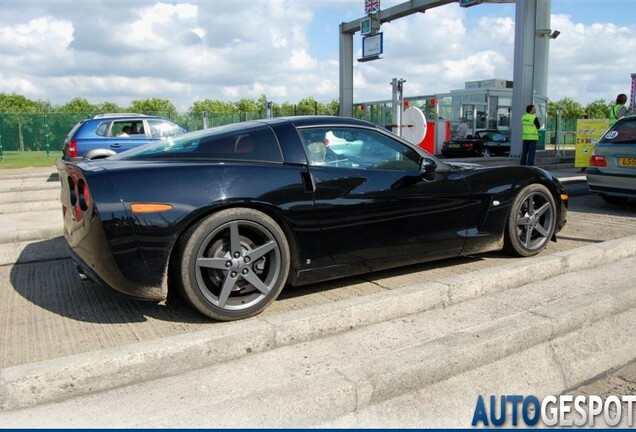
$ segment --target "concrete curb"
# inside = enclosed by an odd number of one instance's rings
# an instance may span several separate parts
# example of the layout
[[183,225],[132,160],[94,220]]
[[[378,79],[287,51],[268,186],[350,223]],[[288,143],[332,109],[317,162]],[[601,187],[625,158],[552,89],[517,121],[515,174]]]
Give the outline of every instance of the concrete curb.
[[[216,324],[209,330],[148,342],[8,368],[0,370],[0,411],[35,405],[182,373],[187,370],[218,364],[249,355],[333,335],[440,307],[445,307],[522,285],[636,256],[636,235],[562,252],[549,256],[525,259],[498,267],[457,276],[439,281],[413,286],[267,318],[256,318],[240,322]],[[482,341],[494,355],[480,362],[495,361],[497,356],[510,355],[567,333],[587,323],[606,318],[598,307],[602,306],[613,315],[636,305],[636,295],[628,300],[611,306],[580,303],[576,312],[563,317],[560,310],[538,311],[517,316],[505,327],[506,332],[499,334],[496,328],[482,330],[496,333]],[[389,380],[382,378],[391,367],[386,365],[357,383],[356,398],[368,404],[393,397],[396,393]],[[473,346],[470,350],[462,350],[463,354],[446,352],[453,369],[435,372],[437,381],[476,367],[474,355],[484,351]],[[409,369],[420,363],[414,358],[412,363],[393,360],[402,364],[394,374],[405,373],[399,380],[403,386],[411,380],[421,387],[429,382]],[[364,387],[371,392],[365,400],[361,392]],[[520,338],[508,336],[517,332]],[[518,343],[519,338],[530,342]],[[445,352],[431,353],[439,356]],[[511,333],[510,324],[516,329]]]
[[[613,369],[618,369],[633,361],[633,348],[636,344],[636,334],[632,330],[636,323],[634,308],[579,328],[571,332],[475,368],[429,384],[409,392],[403,392],[396,397],[354,409],[333,410],[341,417],[318,420],[309,426],[323,428],[466,428],[470,427],[477,396],[516,394],[542,397],[568,393],[593,378]],[[607,334],[621,334],[619,338],[608,338]],[[510,420],[501,427],[511,427]]]

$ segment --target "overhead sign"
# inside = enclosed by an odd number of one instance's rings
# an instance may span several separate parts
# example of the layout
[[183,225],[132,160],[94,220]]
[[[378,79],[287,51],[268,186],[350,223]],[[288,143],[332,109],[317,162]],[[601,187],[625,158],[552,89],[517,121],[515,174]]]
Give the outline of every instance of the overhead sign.
[[380,0],[365,0],[365,12],[363,12],[367,15],[377,13],[380,9]]
[[362,36],[369,35],[371,32],[371,18],[366,18],[361,20],[361,26],[360,30]]
[[383,34],[384,33],[380,32],[373,35],[365,36],[362,41],[362,48],[363,58],[372,57],[377,57],[383,53]]

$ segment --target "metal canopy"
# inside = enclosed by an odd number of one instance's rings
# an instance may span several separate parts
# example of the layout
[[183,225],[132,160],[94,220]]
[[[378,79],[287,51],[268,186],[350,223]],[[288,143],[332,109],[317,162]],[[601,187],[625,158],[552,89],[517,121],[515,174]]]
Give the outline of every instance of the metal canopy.
[[[547,82],[548,38],[544,33],[549,27],[551,0],[516,0],[515,11],[515,45],[513,78],[512,131],[511,156],[518,156],[521,151],[521,125],[518,120],[525,112],[525,106],[533,103],[535,90],[539,96],[547,97]],[[369,17],[364,17],[340,25],[340,105],[339,116],[353,116],[353,35],[360,30],[361,21]],[[376,13],[380,24],[450,3],[457,3],[457,0],[411,0]],[[490,3],[511,3],[515,0],[483,0]]]

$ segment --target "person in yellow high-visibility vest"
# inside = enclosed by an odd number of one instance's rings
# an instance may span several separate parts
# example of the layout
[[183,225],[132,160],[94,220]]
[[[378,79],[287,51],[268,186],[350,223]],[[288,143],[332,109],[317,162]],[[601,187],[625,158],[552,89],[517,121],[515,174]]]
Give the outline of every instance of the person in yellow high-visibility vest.
[[617,120],[621,118],[625,115],[626,111],[625,103],[627,102],[627,98],[626,94],[619,94],[616,99],[615,105],[610,109],[609,120],[609,126],[611,127]]
[[522,125],[522,138],[523,142],[520,163],[522,165],[526,165],[530,166],[534,165],[536,149],[539,136],[538,131],[541,127],[539,121],[536,116],[536,109],[534,105],[528,105],[526,108],[526,114],[523,115],[521,119]]

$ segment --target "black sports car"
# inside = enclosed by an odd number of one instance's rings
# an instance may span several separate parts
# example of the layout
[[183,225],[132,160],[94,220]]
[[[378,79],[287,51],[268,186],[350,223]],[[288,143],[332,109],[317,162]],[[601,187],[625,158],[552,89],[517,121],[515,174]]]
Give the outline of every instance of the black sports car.
[[442,154],[446,157],[476,157],[504,156],[510,154],[510,138],[499,131],[491,129],[475,131],[474,135],[469,135],[465,138],[458,138],[442,143]]
[[[382,128],[364,121],[338,117],[312,116],[249,121],[190,133],[142,146],[106,159],[73,164],[58,159],[57,165],[62,183],[61,195],[66,239],[80,272],[131,297],[160,301],[166,298],[168,290],[177,289],[201,313],[218,320],[240,319],[259,313],[277,297],[284,285],[299,285],[420,262],[502,249],[519,256],[537,255],[565,224],[568,198],[564,187],[546,171],[534,167],[512,166],[487,168],[444,162]],[[325,138],[342,137],[332,150]]]

